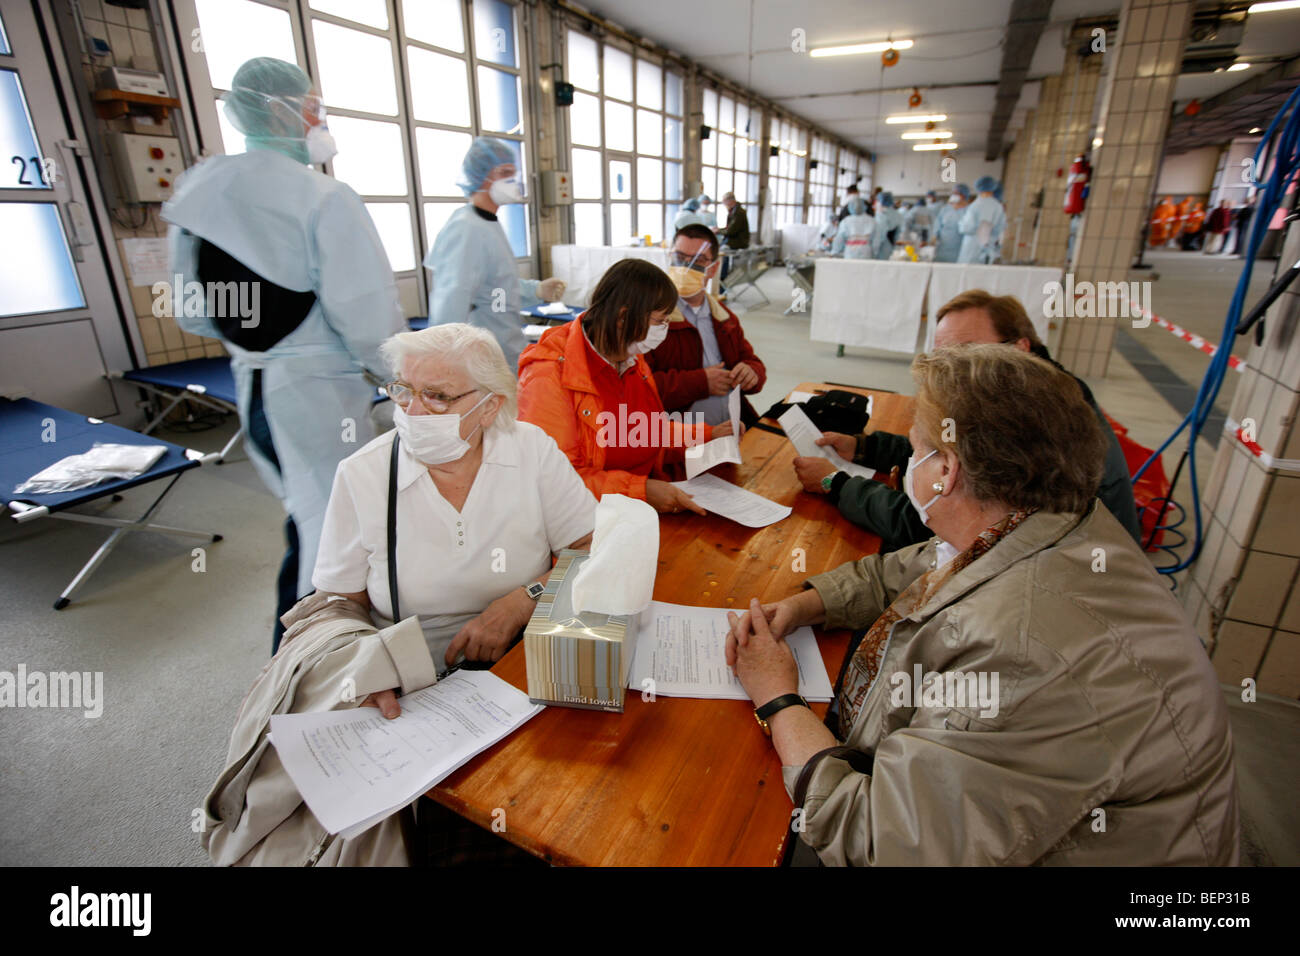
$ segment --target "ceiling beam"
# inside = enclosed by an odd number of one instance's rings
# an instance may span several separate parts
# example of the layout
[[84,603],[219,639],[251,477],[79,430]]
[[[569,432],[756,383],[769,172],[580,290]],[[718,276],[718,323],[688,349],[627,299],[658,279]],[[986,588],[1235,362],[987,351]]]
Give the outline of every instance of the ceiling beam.
[[995,102],[986,139],[985,158],[990,161],[995,160],[1001,155],[1004,135],[1019,98],[1042,34],[1049,21],[1052,0],[1013,0],[1006,30]]

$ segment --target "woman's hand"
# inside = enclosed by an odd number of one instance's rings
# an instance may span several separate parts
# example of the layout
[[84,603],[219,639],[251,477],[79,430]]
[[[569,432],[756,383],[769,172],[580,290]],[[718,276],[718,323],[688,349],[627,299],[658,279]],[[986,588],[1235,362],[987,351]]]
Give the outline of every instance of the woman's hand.
[[646,501],[660,513],[675,513],[687,510],[703,515],[708,513],[687,494],[668,482],[655,479],[646,479]]
[[497,661],[504,655],[514,637],[527,622],[535,605],[522,588],[515,588],[508,594],[494,601],[480,614],[466,623],[457,634],[447,649],[444,660],[449,668],[463,651],[466,660],[479,661]]
[[835,473],[837,469],[829,460],[818,457],[801,457],[794,458],[794,467],[797,477],[806,492],[825,494],[826,490],[822,484],[822,479],[827,475]]
[[732,387],[739,386],[744,393],[757,386],[759,379],[757,372],[748,363],[740,362],[731,370]]
[[[713,439],[733,435],[732,421],[728,420],[712,427],[711,438]],[[739,431],[736,433],[738,438],[743,436],[746,430],[743,423],[739,423]]]
[[[749,610],[741,617],[730,611],[728,617],[731,627],[727,644],[727,658],[752,701],[759,707],[784,694],[798,692],[798,669],[792,652],[787,643],[780,639],[769,624],[767,607],[773,608],[773,618],[780,614],[781,603],[764,607],[756,598],[751,600]],[[743,631],[746,635],[743,641],[736,637]]]
[[831,432],[826,432],[814,442],[819,446],[831,446],[843,458],[848,461],[852,461],[856,451],[857,442],[854,436]]
[[397,701],[396,690],[391,689],[372,693],[363,700],[359,706],[366,707],[377,707],[386,719],[393,719],[400,715],[400,706]]

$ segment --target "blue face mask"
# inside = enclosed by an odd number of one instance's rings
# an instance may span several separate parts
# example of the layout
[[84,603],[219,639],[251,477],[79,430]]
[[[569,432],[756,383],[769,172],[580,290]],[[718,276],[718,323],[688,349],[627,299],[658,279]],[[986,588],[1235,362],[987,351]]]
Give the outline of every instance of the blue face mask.
[[907,469],[903,477],[903,484],[904,490],[912,505],[918,513],[923,523],[928,526],[928,510],[941,495],[938,491],[929,501],[923,505],[919,502],[915,494],[913,479],[914,472],[920,465],[937,453],[938,449],[935,449],[918,461],[909,458]]

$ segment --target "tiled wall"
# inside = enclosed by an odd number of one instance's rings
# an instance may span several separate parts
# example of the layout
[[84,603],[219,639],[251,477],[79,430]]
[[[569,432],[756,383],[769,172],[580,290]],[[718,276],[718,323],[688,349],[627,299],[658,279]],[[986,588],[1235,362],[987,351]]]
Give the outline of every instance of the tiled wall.
[[[1300,591],[1297,587],[1300,555],[1300,473],[1287,467],[1270,469],[1240,441],[1226,434],[1221,441],[1201,507],[1207,535],[1202,552],[1182,588],[1183,600],[1210,652],[1220,680],[1238,686],[1244,678],[1256,678],[1259,691],[1300,698]],[[1265,317],[1265,343],[1252,346],[1229,416],[1239,424],[1253,419],[1256,444],[1276,459],[1300,460],[1300,429],[1296,423],[1300,378],[1300,290],[1292,289],[1278,299]],[[1291,226],[1280,262],[1289,263],[1300,257],[1300,229]]]
[[[152,26],[147,11],[125,9],[95,0],[79,0],[86,32],[107,42],[113,52],[106,58],[86,58],[82,65],[91,89],[96,88],[98,74],[109,65],[154,70],[158,61]],[[145,355],[144,364],[154,365],[194,358],[226,354],[218,341],[183,332],[171,318],[153,316],[153,296],[148,286],[131,285],[131,297]],[[130,279],[126,256],[121,248],[121,240],[132,238],[160,238],[166,236],[167,228],[159,217],[160,204],[115,209],[113,228],[123,266]],[[169,122],[160,125],[149,125],[128,117],[111,120],[97,120],[101,137],[112,131],[174,135]],[[105,141],[105,152],[96,158],[96,167],[112,171]],[[148,209],[147,219],[141,212]]]
[[[1073,270],[1077,282],[1124,281],[1137,254],[1141,227],[1162,152],[1174,88],[1190,27],[1193,4],[1188,0],[1125,0],[1116,44],[1108,55],[1110,77],[1103,93],[1101,132],[1104,143],[1093,155],[1093,175],[1088,207],[1078,238]],[[1058,359],[1074,373],[1085,377],[1105,375],[1114,340],[1116,320],[1112,318],[1064,318]]]
[[1002,262],[1028,261],[1035,209],[1031,207],[1034,196],[1029,188],[1028,173],[1035,128],[1036,111],[1027,111],[1024,125],[1006,156],[1004,178],[1003,201],[1007,219],[1006,234],[1003,241]]

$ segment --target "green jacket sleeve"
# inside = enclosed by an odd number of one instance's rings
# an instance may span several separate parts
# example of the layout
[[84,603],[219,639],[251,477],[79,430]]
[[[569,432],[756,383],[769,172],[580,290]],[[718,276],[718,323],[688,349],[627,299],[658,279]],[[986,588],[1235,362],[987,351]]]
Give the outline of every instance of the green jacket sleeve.
[[907,436],[879,431],[866,435],[859,436],[854,462],[887,473],[895,466],[899,467],[900,474],[906,470],[908,460],[911,456],[913,449]]
[[891,489],[881,482],[861,477],[851,477],[841,488],[837,503],[839,510],[848,520],[877,534],[882,538],[882,552],[892,551],[929,538],[934,534],[922,521],[904,492]]

